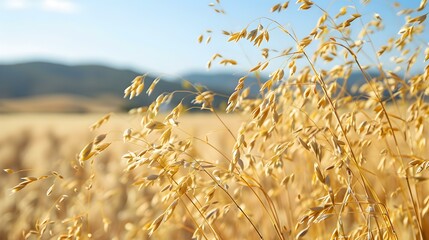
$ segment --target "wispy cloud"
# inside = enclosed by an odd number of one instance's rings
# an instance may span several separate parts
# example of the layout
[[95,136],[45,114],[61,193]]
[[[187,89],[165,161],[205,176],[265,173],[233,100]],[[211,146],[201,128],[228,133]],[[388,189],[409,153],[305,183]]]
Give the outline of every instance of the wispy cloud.
[[42,5],[43,10],[58,12],[70,13],[75,12],[78,10],[78,6],[74,3],[72,1],[66,0],[43,0]]
[[79,6],[74,2],[70,0],[3,0],[3,5],[6,9],[13,10],[36,9],[47,11],[63,13],[73,13],[79,11]]
[[31,7],[31,2],[27,0],[6,0],[4,3],[4,7],[7,9],[15,9],[13,10],[25,9]]

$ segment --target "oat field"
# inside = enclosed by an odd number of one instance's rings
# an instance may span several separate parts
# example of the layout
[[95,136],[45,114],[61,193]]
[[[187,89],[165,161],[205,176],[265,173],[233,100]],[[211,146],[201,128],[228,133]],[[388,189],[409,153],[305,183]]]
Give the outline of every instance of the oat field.
[[[0,213],[3,217],[0,232],[1,239],[22,239],[26,237],[47,239],[68,235],[70,228],[75,224],[90,224],[92,239],[124,239],[145,238],[143,234],[134,235],[126,230],[136,219],[151,216],[159,211],[149,205],[155,192],[133,186],[135,175],[123,172],[127,163],[122,157],[123,153],[140,147],[132,144],[124,146],[123,133],[129,123],[139,124],[138,117],[122,114],[113,114],[111,122],[94,132],[89,132],[89,127],[101,116],[96,114],[6,114],[1,116],[0,123],[4,127],[0,134],[0,168],[8,170],[20,170],[10,174],[5,171],[0,175],[2,186],[0,196]],[[181,121],[181,136],[210,140],[221,151],[217,152],[201,143],[196,143],[194,152],[217,161],[221,160],[223,155],[228,155],[231,151],[234,140],[218,120],[207,114],[192,114],[184,117]],[[80,167],[76,156],[88,141],[106,131],[109,135],[106,140],[112,142],[109,151],[98,156],[91,170]],[[12,194],[12,188],[19,183],[20,179],[29,176],[41,178],[38,182],[30,185],[24,190]],[[243,118],[237,115],[227,116],[223,114],[222,119],[233,131],[237,130]],[[181,231],[173,231],[161,237],[174,236],[179,232],[187,239],[191,235],[189,230],[177,228]],[[78,223],[74,220],[81,221],[83,216],[94,216],[84,222]],[[38,236],[37,231],[41,231],[45,227],[46,233]],[[59,224],[54,229],[49,227]],[[94,188],[99,190],[92,193]],[[49,222],[42,223],[48,218]],[[93,173],[94,177],[89,180]]]
[[[321,15],[306,36],[297,36],[292,27],[267,17],[259,18],[238,29],[222,32],[227,44],[249,44],[261,53],[261,59],[237,80],[236,88],[226,99],[225,109],[214,109],[215,92],[187,83],[187,89],[179,92],[193,99],[193,106],[178,105],[170,106],[169,102],[178,91],[160,94],[151,105],[131,110],[129,115],[109,114],[102,116],[2,116],[4,131],[1,136],[2,192],[1,202],[2,224],[0,234],[8,238],[51,239],[358,239],[429,239],[428,141],[429,49],[425,24],[427,13],[427,0],[417,1],[414,8],[402,8],[399,3],[387,1],[396,11],[403,24],[396,26],[397,34],[388,37],[383,30],[389,24],[376,12],[359,12],[372,1],[352,2],[325,11],[322,1],[299,0],[294,3],[288,1],[271,6],[272,14],[286,14],[292,9],[301,13]],[[125,98],[152,94],[158,80],[148,83],[144,74],[135,77],[124,91]],[[232,56],[216,52],[207,64],[208,69],[217,64],[229,66],[239,64]],[[260,77],[257,96],[251,96],[246,79],[250,74]],[[289,39],[293,44],[282,49],[273,39],[280,36]],[[216,1],[209,6],[220,15],[226,14],[220,1]],[[215,36],[208,30],[197,39],[202,43]],[[362,80],[349,87],[348,80],[357,72]],[[23,122],[34,124],[27,127],[12,127]],[[201,114],[190,113],[197,108]]]

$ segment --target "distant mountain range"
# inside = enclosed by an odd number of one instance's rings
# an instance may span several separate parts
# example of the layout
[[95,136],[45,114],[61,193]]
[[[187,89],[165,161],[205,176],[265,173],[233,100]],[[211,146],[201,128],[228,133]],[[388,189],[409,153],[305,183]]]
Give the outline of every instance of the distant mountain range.
[[[0,98],[16,98],[55,94],[65,94],[89,97],[97,97],[101,95],[109,95],[121,97],[124,89],[128,86],[133,78],[142,74],[127,70],[116,69],[108,67],[95,65],[81,65],[71,66],[59,64],[43,62],[31,62],[27,63],[8,65],[0,65],[0,82],[2,87],[0,89]],[[168,90],[172,90],[180,87],[180,83],[167,83],[163,80],[160,84],[160,88]],[[153,81],[153,77],[149,76],[148,81]]]
[[[46,96],[55,96],[59,97],[64,101],[67,99],[85,98],[87,102],[92,99],[110,99],[109,103],[115,102],[117,104],[119,99],[123,98],[123,90],[130,85],[131,81],[137,76],[144,73],[123,69],[117,69],[109,67],[96,65],[78,65],[72,66],[54,63],[42,62],[29,62],[17,64],[0,65],[0,112],[11,111],[17,110],[15,108],[5,109],[5,103],[15,100],[26,98],[34,98],[47,100]],[[230,94],[234,89],[240,76],[224,73],[217,74],[203,73],[187,74],[183,78],[196,85],[205,86],[209,89],[221,94]],[[185,90],[181,80],[173,79],[161,79],[150,97],[144,94],[131,101],[125,100],[119,101],[121,103],[115,108],[126,109],[139,106],[146,106],[153,102],[159,94],[176,90]],[[189,94],[179,93],[172,99],[171,105],[175,105],[184,97]],[[146,76],[145,83],[146,88],[150,85],[156,76]],[[217,106],[227,99],[215,98],[215,105]],[[184,99],[184,103],[189,105],[192,98],[188,97]],[[257,83],[256,78],[249,78],[248,83]],[[257,85],[253,84],[255,87],[253,92],[257,91]],[[19,103],[29,102],[20,100]],[[15,102],[14,104],[7,106],[16,106]],[[83,111],[85,111],[83,107],[79,107]]]
[[[45,103],[54,101],[52,96],[59,96],[62,102],[68,101],[74,102],[63,106],[76,106],[70,110],[65,107],[64,111],[92,111],[83,106],[77,107],[75,102],[85,102],[76,100],[77,98],[86,99],[85,101],[96,100],[98,105],[104,102],[109,106],[123,110],[138,106],[146,106],[153,102],[159,94],[176,90],[183,90],[182,81],[177,79],[161,79],[151,96],[143,94],[132,101],[122,99],[124,90],[135,77],[144,73],[123,69],[117,69],[109,67],[96,65],[77,65],[73,66],[46,62],[30,62],[17,64],[0,65],[0,112],[17,111],[14,104],[9,104],[10,101],[19,100],[35,98],[39,99],[43,98]],[[228,73],[206,73],[192,73],[184,75],[182,79],[187,80],[193,84],[202,85],[215,92],[226,95],[233,91],[241,75]],[[252,95],[258,94],[258,79],[249,76],[246,80],[246,87],[250,86]],[[188,94],[178,93],[172,100],[171,105],[175,105]],[[350,84],[362,82],[360,74],[355,74],[349,79]],[[145,82],[145,89],[150,85],[156,76],[147,76]],[[215,105],[218,106],[226,98],[216,98]],[[186,97],[184,103],[189,105],[192,97]],[[56,111],[62,107],[56,106]]]

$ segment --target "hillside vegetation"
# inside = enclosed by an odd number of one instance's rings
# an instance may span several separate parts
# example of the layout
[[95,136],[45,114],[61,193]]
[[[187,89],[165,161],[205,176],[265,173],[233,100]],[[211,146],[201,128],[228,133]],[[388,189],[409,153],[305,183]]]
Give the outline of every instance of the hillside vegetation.
[[[44,62],[26,62],[28,63],[0,65],[0,112],[103,112],[103,110],[122,111],[138,106],[147,106],[154,101],[156,96],[160,94],[177,90],[184,90],[183,82],[188,81],[196,86],[204,87],[224,96],[231,94],[235,89],[240,73],[216,72],[189,73],[180,78],[172,78],[161,79],[152,96],[139,97],[132,101],[124,101],[122,92],[117,89],[125,89],[133,78],[141,73],[130,70],[124,70],[98,65],[67,65]],[[259,83],[266,81],[268,77],[263,77],[259,80],[253,76],[249,76],[245,84],[250,88],[250,97],[256,97],[259,92]],[[360,73],[356,72],[349,77],[347,87],[350,91],[353,85],[361,85],[364,81]],[[177,105],[184,95],[180,94],[171,100],[171,106]],[[227,100],[225,97],[216,97],[213,105],[218,106]],[[146,84],[151,84],[155,77],[148,75],[146,79]],[[191,99],[185,99],[184,104],[190,106]]]

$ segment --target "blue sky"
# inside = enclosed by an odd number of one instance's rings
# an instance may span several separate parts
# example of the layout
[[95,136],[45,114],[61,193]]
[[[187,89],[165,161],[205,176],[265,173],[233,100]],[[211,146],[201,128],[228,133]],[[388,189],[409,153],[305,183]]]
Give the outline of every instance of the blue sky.
[[[94,63],[158,74],[180,75],[192,71],[205,71],[207,62],[213,54],[218,52],[229,58],[234,58],[239,62],[239,66],[227,69],[235,71],[249,68],[261,60],[259,51],[254,50],[249,43],[226,43],[227,37],[221,34],[221,30],[237,31],[258,17],[272,17],[296,32],[299,37],[305,37],[313,27],[321,13],[316,10],[309,12],[296,11],[295,1],[291,1],[289,9],[283,13],[269,13],[272,6],[280,1],[262,0],[224,0],[220,2],[227,15],[216,14],[208,4],[216,1],[196,0],[184,0],[180,1],[166,0],[74,0],[0,0],[0,63],[10,63],[41,60],[71,64]],[[393,1],[373,0],[366,8],[357,0],[321,0],[315,2],[320,3],[325,8],[335,14],[341,5],[356,5],[363,16],[363,20],[371,19],[375,13],[380,14],[387,25],[382,34],[394,36],[403,23],[403,19],[395,16]],[[273,35],[274,39],[270,46],[280,49],[294,45],[285,35]],[[197,44],[197,37],[207,29],[213,30],[211,44]],[[398,1],[404,7],[418,7],[420,0],[407,1]],[[224,68],[215,64],[215,70]],[[429,38],[426,31],[426,43]]]

